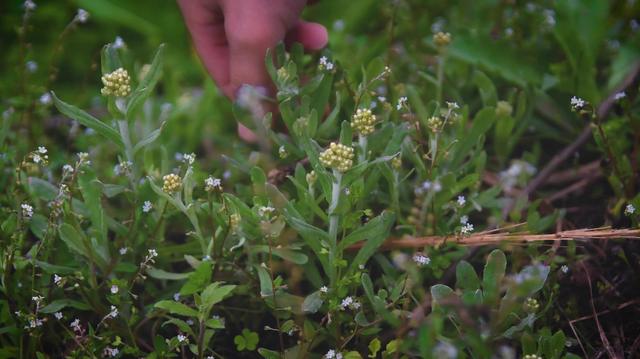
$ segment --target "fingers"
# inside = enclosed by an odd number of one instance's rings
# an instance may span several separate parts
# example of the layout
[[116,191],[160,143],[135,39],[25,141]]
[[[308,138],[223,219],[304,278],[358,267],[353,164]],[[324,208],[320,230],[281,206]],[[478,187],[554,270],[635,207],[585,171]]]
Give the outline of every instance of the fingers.
[[228,97],[232,94],[226,92],[230,84],[229,67],[229,49],[225,32],[224,19],[221,10],[218,6],[216,1],[207,1],[179,0],[178,3],[185,19],[185,21],[193,39],[194,45],[205,67],[217,84]]
[[267,49],[271,48],[284,38],[284,29],[285,25],[269,6],[265,6],[261,1],[246,0],[242,1],[226,1],[224,6],[225,22],[225,29],[229,46],[230,85],[228,90],[232,92],[233,96],[240,87],[245,84],[270,88],[271,82],[264,65],[264,61]]
[[322,25],[317,23],[302,21],[298,21],[296,25],[287,33],[286,39],[287,43],[298,42],[302,44],[305,49],[310,50],[318,50],[324,48],[328,42],[328,33],[326,28]]

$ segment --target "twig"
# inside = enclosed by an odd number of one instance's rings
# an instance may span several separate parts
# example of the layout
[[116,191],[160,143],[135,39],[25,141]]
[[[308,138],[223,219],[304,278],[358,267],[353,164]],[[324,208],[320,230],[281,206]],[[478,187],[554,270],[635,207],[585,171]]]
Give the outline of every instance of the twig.
[[[612,229],[608,227],[601,227],[601,228],[569,230],[551,234],[530,234],[526,232],[512,233],[500,233],[482,232],[463,237],[457,236],[435,236],[417,237],[389,238],[380,246],[379,250],[410,249],[417,249],[429,246],[435,246],[444,244],[446,242],[453,242],[465,246],[472,246],[493,245],[502,242],[526,242],[549,241],[575,240],[588,239],[640,239],[640,229]],[[365,244],[362,241],[349,247],[348,250],[357,250]]]
[[582,262],[582,268],[586,275],[589,288],[590,299],[590,303],[601,340],[610,358],[618,358],[618,357],[611,346],[609,341],[603,329],[599,320],[598,314],[596,311],[593,299],[593,295],[591,279],[586,266]]

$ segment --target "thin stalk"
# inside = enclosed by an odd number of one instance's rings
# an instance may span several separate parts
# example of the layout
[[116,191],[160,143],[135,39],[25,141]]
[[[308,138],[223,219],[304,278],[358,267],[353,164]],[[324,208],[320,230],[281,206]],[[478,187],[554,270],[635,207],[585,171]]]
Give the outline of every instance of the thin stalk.
[[328,210],[329,222],[330,251],[329,256],[329,265],[331,269],[330,278],[330,283],[331,287],[334,287],[336,283],[336,265],[335,265],[337,258],[337,236],[339,220],[339,216],[335,212],[339,202],[341,187],[342,173],[334,169],[334,179],[332,185],[332,191],[331,202]]
[[367,153],[367,147],[368,143],[367,138],[366,136],[358,135],[358,142],[360,149],[360,151],[358,155],[358,163],[362,163],[366,161]]

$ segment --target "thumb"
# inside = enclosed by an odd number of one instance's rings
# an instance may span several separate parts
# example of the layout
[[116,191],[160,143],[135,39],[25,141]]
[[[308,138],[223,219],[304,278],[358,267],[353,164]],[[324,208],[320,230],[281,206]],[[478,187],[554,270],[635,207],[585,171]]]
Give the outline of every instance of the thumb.
[[319,50],[326,46],[328,42],[328,33],[326,28],[322,25],[318,23],[304,21],[300,20],[296,24],[287,34],[286,41],[287,43],[300,42],[306,50]]

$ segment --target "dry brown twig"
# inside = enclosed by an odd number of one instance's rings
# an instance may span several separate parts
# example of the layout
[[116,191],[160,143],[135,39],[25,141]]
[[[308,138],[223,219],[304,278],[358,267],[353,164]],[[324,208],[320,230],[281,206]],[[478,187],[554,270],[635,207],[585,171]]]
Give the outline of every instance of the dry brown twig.
[[[417,237],[389,238],[378,248],[382,250],[405,249],[419,249],[428,246],[436,246],[451,242],[466,246],[471,246],[494,245],[503,242],[528,242],[551,241],[576,240],[597,239],[595,240],[616,239],[640,239],[640,229],[613,229],[609,227],[601,227],[599,228],[570,230],[549,234],[532,234],[525,232],[518,232],[514,233],[504,232],[488,231],[476,233],[468,236],[437,236]],[[355,250],[361,248],[364,243],[360,242],[349,247],[350,250]]]

